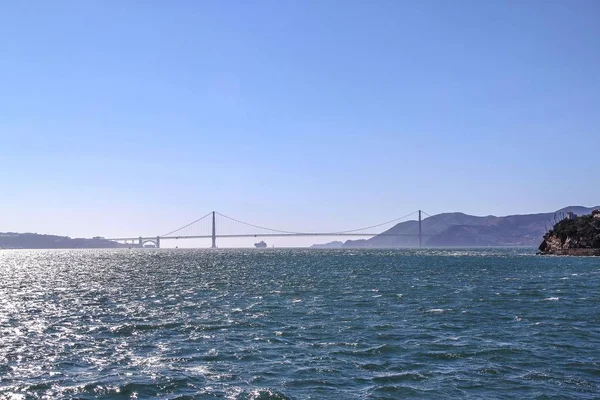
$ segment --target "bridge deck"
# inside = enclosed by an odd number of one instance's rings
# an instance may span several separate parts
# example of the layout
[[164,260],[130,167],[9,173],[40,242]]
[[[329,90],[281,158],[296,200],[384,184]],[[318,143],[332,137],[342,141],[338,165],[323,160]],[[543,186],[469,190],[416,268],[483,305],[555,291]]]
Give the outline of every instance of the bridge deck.
[[[277,237],[317,237],[330,236],[359,237],[387,236],[392,237],[418,237],[418,234],[397,234],[375,233],[304,233],[266,233],[264,234],[242,234],[220,235],[215,235],[216,238],[226,238]],[[211,239],[213,235],[192,235],[188,236],[159,236],[160,240],[196,239]],[[121,237],[119,238],[107,238],[107,240],[115,241],[138,240],[141,237]],[[158,236],[146,237],[141,236],[142,240],[155,240]],[[430,235],[422,234],[422,236],[432,236]]]
[[[147,236],[110,238],[106,240],[119,241],[137,241],[141,244],[145,241],[159,242],[165,240],[192,239],[212,239],[214,248],[216,239],[221,238],[299,237],[360,237],[367,238],[377,236],[404,237],[418,237],[420,243],[423,236],[432,236],[423,234],[421,229],[422,211],[419,210],[404,216],[377,225],[367,226],[358,229],[332,232],[298,232],[273,229],[260,226],[241,221],[213,211],[194,221],[173,231],[160,236]],[[418,233],[411,234],[403,233],[388,233],[387,231],[402,220],[418,222]],[[225,227],[226,234],[217,234],[218,227]],[[250,233],[240,233],[240,227],[247,232],[251,228]],[[417,221],[411,220],[413,215],[419,216]],[[373,232],[377,228],[380,232]]]

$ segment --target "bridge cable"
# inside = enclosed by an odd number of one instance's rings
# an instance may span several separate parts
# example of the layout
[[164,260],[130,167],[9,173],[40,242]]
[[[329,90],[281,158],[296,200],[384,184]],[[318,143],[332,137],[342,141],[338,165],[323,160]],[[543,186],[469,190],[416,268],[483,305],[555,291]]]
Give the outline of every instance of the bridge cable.
[[414,212],[398,218],[385,222],[379,224],[361,228],[352,230],[343,231],[335,232],[331,232],[336,234],[351,233],[359,231],[366,230],[378,227],[385,225],[404,219],[413,215],[417,213],[419,211],[414,211]]
[[165,237],[170,235],[174,233],[184,229],[202,220],[212,214],[212,212],[209,212],[209,213],[198,219],[184,226],[174,230],[170,232],[160,236],[161,237]]
[[[337,235],[347,233],[352,233],[378,227],[398,221],[404,219],[413,215],[417,213],[417,210],[404,216],[385,222],[378,224],[357,229],[343,231],[331,232],[317,232],[320,234],[325,234],[329,233]],[[253,227],[270,231],[275,232],[289,234],[297,234],[318,233],[316,232],[296,232],[280,230],[265,227],[252,224],[232,218],[217,212],[217,214],[221,216],[229,219],[233,221]]]
[[265,227],[256,225],[242,221],[236,219],[222,214],[218,212],[215,213],[220,216],[236,222],[239,223],[259,229],[262,229],[270,231],[279,233],[292,234],[301,234],[304,232],[295,232],[280,230]]

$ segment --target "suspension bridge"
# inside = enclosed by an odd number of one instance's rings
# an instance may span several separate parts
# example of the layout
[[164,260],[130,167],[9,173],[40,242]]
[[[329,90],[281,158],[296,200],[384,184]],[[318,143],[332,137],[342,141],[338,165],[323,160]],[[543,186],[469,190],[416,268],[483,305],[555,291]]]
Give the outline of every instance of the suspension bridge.
[[[154,236],[122,237],[107,238],[107,240],[143,247],[149,246],[159,248],[164,240],[196,239],[211,239],[211,248],[217,248],[217,238],[250,238],[285,237],[360,237],[367,238],[376,236],[403,237],[418,237],[418,245],[422,246],[424,236],[431,236],[424,233],[422,229],[422,216],[431,217],[421,209],[401,217],[381,223],[356,229],[337,231],[309,232],[293,231],[270,228],[242,221],[225,215],[215,211],[210,212],[203,216],[179,228],[161,235]],[[396,233],[389,230],[400,222],[415,221],[418,225],[418,230],[414,233]]]

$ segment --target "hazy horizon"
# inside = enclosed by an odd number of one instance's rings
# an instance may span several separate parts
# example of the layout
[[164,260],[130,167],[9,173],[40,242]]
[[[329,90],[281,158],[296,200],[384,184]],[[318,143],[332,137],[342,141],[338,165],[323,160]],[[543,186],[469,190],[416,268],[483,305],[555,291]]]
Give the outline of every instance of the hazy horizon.
[[[267,247],[288,248],[305,248],[314,245],[321,245],[336,241],[344,243],[348,240],[353,240],[370,239],[373,235],[357,236],[341,236],[335,235],[329,236],[285,237],[270,237],[258,235],[256,237],[236,238],[228,238],[218,237],[217,242],[217,248],[253,248],[255,243],[262,240],[267,242]],[[169,238],[177,235],[169,234],[167,238],[161,241],[161,248],[210,248],[211,242],[210,238],[194,239],[184,238],[175,240]],[[383,232],[399,223],[408,222],[416,222],[418,219],[416,212],[409,216],[393,221],[375,229],[369,231]],[[560,209],[571,207],[577,208],[581,207],[589,209],[600,208],[600,205],[593,206],[571,205]],[[464,247],[470,248],[474,246],[439,246],[435,245],[426,247],[439,248],[451,247],[449,248]],[[346,227],[342,229],[330,229],[325,232],[337,232],[351,230]],[[505,216],[489,214],[487,215],[473,215],[477,217],[488,217],[492,216],[501,217]],[[561,210],[557,210],[537,212],[533,214],[546,214]],[[452,212],[444,212],[439,214],[450,214],[457,213],[470,214],[458,211]],[[388,248],[409,248],[414,246],[391,246]],[[54,234],[49,232],[19,232],[25,233]],[[433,216],[423,212],[423,220]],[[69,236],[73,238],[79,238],[66,234],[58,234],[62,236]],[[133,233],[132,235],[121,235],[120,237],[134,237]],[[152,235],[144,234],[140,235],[146,238]],[[289,229],[293,231],[299,232],[303,230]],[[137,235],[132,243],[137,243]],[[266,227],[276,229],[282,227]],[[205,230],[203,234],[211,234]],[[490,247],[485,245],[476,247]],[[530,247],[532,246],[518,246],[517,247]],[[218,235],[224,233],[218,231]],[[424,234],[428,237],[426,230]],[[119,235],[109,237],[115,238]],[[243,221],[251,223],[253,221]],[[210,223],[210,217],[207,223]]]
[[[1,167],[0,231],[49,233],[74,237],[160,235],[214,210],[262,226],[302,231],[345,230],[378,223],[421,209],[431,215],[456,211],[476,215],[502,215],[550,212],[570,205],[597,206],[600,202],[600,187],[591,181],[597,173],[600,144],[600,52],[600,3],[591,0],[576,2],[371,2],[296,1],[141,3],[100,2],[8,3],[0,5],[0,141]],[[322,244],[320,238],[264,239],[275,246]],[[232,247],[251,245],[255,241],[243,239]]]

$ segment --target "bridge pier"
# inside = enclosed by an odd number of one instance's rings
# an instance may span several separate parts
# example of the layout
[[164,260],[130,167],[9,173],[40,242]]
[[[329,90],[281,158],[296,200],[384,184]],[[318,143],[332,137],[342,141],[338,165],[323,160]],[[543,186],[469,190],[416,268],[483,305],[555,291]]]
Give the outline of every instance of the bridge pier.
[[[431,217],[426,213],[418,209],[418,231],[408,234],[398,233],[373,233],[373,229],[390,223],[396,223],[400,220],[411,217],[413,222],[415,212],[403,217],[381,224],[365,228],[339,232],[292,232],[267,228],[251,224],[220,214],[220,231],[218,236],[216,230],[216,211],[211,212],[198,219],[178,229],[161,236],[151,237],[133,237],[106,239],[108,240],[132,245],[130,248],[143,248],[145,243],[152,243],[159,249],[161,240],[174,239],[204,239],[211,238],[211,248],[217,248],[216,241],[217,237],[231,238],[238,237],[286,237],[309,236],[361,236],[374,237],[379,235],[390,236],[411,236],[411,239],[401,241],[397,243],[405,243],[409,245],[423,247],[423,236],[422,225],[423,215]],[[233,229],[238,225],[254,228],[253,233],[241,233]],[[209,229],[206,225],[212,213],[212,225]],[[193,229],[196,225],[201,228],[200,233]],[[425,233],[427,237],[432,236]]]
[[212,214],[212,244],[211,248],[216,248],[216,234],[215,211],[213,211]]
[[420,209],[418,212],[418,224],[419,222],[418,229],[418,233],[419,247],[422,247],[422,212]]

